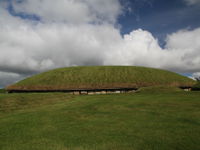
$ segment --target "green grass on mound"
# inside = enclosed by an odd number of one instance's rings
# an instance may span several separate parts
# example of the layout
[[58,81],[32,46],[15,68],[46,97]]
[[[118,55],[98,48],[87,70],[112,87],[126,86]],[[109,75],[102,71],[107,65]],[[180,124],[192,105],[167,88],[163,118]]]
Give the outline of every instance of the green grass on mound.
[[200,144],[200,92],[181,92],[167,89],[163,92],[148,89],[148,91],[143,91],[134,94],[100,95],[91,95],[73,96],[62,93],[53,93],[39,94],[35,93],[27,94],[0,94],[0,149],[3,150],[184,150],[200,150]]
[[184,87],[191,86],[196,82],[188,78],[175,73],[163,70],[142,67],[124,66],[97,66],[95,67],[73,67],[57,69],[53,70],[33,76],[8,87],[6,89],[31,90],[47,90],[70,89],[93,89],[114,88],[136,88],[148,86],[165,86]]

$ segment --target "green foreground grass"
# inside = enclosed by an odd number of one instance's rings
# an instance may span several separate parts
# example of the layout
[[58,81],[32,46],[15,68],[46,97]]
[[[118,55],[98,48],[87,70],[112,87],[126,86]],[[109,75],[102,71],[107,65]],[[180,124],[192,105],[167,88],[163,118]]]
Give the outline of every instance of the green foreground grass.
[[185,92],[177,91],[171,92],[167,91],[161,92],[153,92],[150,90],[144,91],[138,93],[132,94],[106,95],[78,96],[68,95],[64,93],[28,94],[0,94],[0,149],[3,150],[196,150],[200,149],[200,92]]

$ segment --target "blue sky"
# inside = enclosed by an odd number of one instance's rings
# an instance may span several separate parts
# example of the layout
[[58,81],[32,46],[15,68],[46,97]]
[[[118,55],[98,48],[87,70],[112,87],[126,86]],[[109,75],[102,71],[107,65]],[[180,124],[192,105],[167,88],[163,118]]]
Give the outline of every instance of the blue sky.
[[[127,34],[134,30],[139,28],[150,31],[155,37],[159,39],[161,46],[163,46],[166,35],[177,31],[181,29],[187,29],[191,30],[200,27],[200,4],[189,5],[183,0],[121,0],[121,4],[123,5],[125,10],[123,14],[118,17],[118,22],[121,26],[121,34]],[[24,19],[28,19],[38,21],[40,21],[40,17],[34,14],[27,13],[21,12],[17,12],[13,9],[12,0],[7,0],[9,4],[8,7],[9,12],[14,16],[20,17]],[[19,0],[17,2],[21,4],[22,0]]]
[[31,14],[23,12],[16,12],[14,8],[13,7],[12,0],[8,0],[8,2],[7,9],[10,14],[15,17],[19,17],[25,20],[27,20],[40,21],[40,17],[34,14]]
[[200,76],[200,0],[61,0],[57,1],[53,0],[0,0],[0,87],[2,87],[37,73],[60,67],[95,65],[114,65],[143,66],[164,69],[179,73],[188,76]]
[[121,33],[124,34],[128,33],[135,29],[142,28],[142,29],[150,31],[155,37],[159,39],[162,45],[163,45],[166,35],[178,31],[176,30],[185,29],[189,29],[191,30],[195,28],[200,27],[200,4],[188,5],[185,1],[181,0],[130,0],[129,3],[128,7],[130,7],[132,11],[131,12],[127,11],[128,12],[124,15],[120,16],[119,21],[119,22],[122,26]]
[[[181,29],[187,29],[191,30],[196,28],[200,26],[200,4],[189,5],[183,0],[121,0],[121,4],[125,6],[125,10],[123,14],[119,16],[117,21],[121,26],[121,34],[127,34],[134,30],[139,28],[150,31],[156,38],[158,38],[162,45],[163,46],[166,35],[177,31]],[[9,12],[14,16],[20,17],[24,19],[28,19],[38,21],[40,21],[40,17],[34,14],[27,13],[21,12],[16,12],[13,8],[12,0],[7,0],[9,4],[8,7]],[[19,0],[16,2],[20,3],[23,1]]]

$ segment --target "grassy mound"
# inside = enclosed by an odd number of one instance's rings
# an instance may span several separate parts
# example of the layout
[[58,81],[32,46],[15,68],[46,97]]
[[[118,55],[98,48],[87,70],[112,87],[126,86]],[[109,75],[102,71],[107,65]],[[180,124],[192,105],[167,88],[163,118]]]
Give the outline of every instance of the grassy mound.
[[39,74],[21,81],[13,85],[7,87],[7,90],[64,90],[87,89],[104,89],[125,88],[137,88],[151,86],[160,86],[183,87],[190,87],[196,82],[188,78],[175,73],[163,70],[150,68],[141,67],[125,66],[94,66],[92,67],[76,67],[62,68],[53,70]]

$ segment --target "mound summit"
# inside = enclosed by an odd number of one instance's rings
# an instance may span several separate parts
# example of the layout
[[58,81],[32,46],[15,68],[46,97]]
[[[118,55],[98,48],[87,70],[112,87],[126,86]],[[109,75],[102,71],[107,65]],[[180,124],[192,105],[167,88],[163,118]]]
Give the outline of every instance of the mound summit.
[[89,67],[70,67],[57,69],[38,74],[18,82],[14,84],[7,87],[6,90],[10,92],[24,92],[29,91],[34,92],[38,91],[42,92],[43,91],[70,91],[91,90],[96,90],[129,89],[137,89],[141,87],[156,86],[167,86],[184,88],[191,87],[196,82],[188,78],[172,72],[163,70],[143,67],[127,66],[91,66]]

